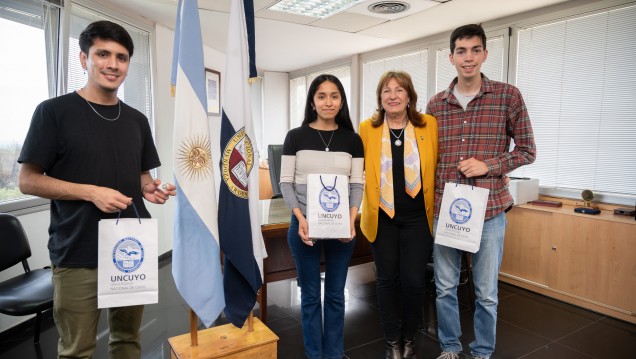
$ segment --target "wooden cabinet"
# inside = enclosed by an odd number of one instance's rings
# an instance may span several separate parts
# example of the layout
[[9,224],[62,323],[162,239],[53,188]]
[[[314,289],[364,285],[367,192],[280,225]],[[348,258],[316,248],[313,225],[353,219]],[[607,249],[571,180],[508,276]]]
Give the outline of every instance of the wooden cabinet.
[[507,214],[507,227],[504,245],[504,254],[501,267],[502,272],[542,285],[548,285],[548,278],[550,267],[550,221],[552,214],[547,212],[524,210],[519,208],[515,208]]
[[632,218],[613,215],[611,210],[603,210],[603,214],[595,216],[573,213],[573,206],[564,206],[560,208],[547,208],[528,205],[514,207],[507,215],[508,221],[500,279],[536,292],[630,322],[636,323],[636,221]]

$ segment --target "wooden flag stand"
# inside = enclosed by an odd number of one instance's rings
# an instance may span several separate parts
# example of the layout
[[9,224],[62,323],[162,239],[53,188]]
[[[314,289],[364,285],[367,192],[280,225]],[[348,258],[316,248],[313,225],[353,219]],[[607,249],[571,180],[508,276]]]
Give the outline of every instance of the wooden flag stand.
[[252,317],[254,312],[250,312],[246,325],[239,329],[232,324],[228,324],[203,330],[197,332],[197,316],[191,308],[190,313],[190,333],[177,336],[168,339],[171,352],[171,359],[214,359],[218,358],[231,359],[277,359],[277,342],[279,338],[257,318]]

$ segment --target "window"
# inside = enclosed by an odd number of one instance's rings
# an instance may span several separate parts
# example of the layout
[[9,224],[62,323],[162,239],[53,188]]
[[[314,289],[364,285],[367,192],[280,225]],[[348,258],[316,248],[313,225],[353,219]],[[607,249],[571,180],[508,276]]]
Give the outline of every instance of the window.
[[306,99],[308,86],[306,76],[298,77],[299,78],[290,79],[290,128],[294,128],[300,126],[304,118],[305,103]]
[[2,121],[2,129],[0,133],[0,205],[28,198],[19,191],[17,180],[19,165],[16,161],[21,150],[24,139],[28,130],[33,111],[40,102],[49,98],[55,96],[55,81],[49,81],[54,75],[59,17],[59,9],[47,2],[16,0],[0,0],[0,35],[0,47],[3,51],[4,56],[0,56],[0,66],[3,70],[3,84],[0,88],[0,97],[7,106],[0,106],[0,117]]
[[418,98],[418,109],[424,112],[428,99],[427,86],[428,50],[424,50],[416,52],[383,59],[369,61],[362,64],[362,115],[361,120],[369,118],[376,112],[377,104],[377,99],[376,90],[380,79],[383,74],[388,71],[403,71],[409,73],[412,79]]
[[513,175],[538,178],[546,193],[560,195],[569,189],[571,197],[577,197],[582,189],[590,189],[602,196],[611,196],[600,200],[633,205],[636,194],[636,122],[634,118],[636,106],[633,96],[636,86],[636,72],[633,67],[636,50],[631,44],[636,35],[636,5],[549,23],[519,28],[516,83],[523,94],[530,113],[537,146],[537,159],[534,164],[520,168]]
[[350,67],[343,67],[317,72],[304,76],[290,79],[290,128],[295,128],[300,126],[304,118],[304,114],[308,88],[313,80],[321,74],[329,74],[333,75],[339,79],[343,85],[348,102],[350,112],[351,110],[351,89]]

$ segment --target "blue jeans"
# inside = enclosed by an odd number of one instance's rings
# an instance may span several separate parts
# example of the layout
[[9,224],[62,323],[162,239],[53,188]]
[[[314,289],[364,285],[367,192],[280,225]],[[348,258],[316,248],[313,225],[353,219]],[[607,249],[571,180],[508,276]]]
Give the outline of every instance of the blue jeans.
[[[503,212],[485,221],[479,251],[472,255],[472,269],[476,298],[476,309],[474,315],[474,328],[475,340],[469,344],[472,355],[477,356],[489,357],[495,351],[498,295],[498,274],[502,258],[506,221],[505,213]],[[461,332],[457,294],[457,288],[460,276],[461,256],[461,250],[435,244],[434,249],[435,279],[437,296],[436,300],[438,323],[438,336],[442,350],[449,352],[462,352],[462,346],[459,339]],[[438,224],[435,220],[435,229]]]
[[[303,243],[298,234],[298,220],[292,215],[291,221],[288,233],[288,243],[297,268],[298,278],[301,289],[301,309],[302,329],[306,356],[311,359],[341,359],[344,355],[344,320],[345,304],[344,289],[349,265],[355,243],[355,239],[347,243],[343,243],[337,240],[320,240],[315,242],[314,246],[309,246]],[[325,262],[324,305],[324,331],[321,301],[321,288],[320,267],[321,253],[324,249]]]

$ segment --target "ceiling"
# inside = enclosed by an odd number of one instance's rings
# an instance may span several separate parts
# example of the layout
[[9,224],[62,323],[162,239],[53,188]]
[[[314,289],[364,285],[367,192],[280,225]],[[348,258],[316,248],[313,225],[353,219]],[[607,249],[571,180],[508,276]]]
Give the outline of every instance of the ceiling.
[[[567,0],[451,0],[443,3],[430,0],[398,0],[410,4],[408,11],[395,15],[381,15],[372,13],[366,8],[382,0],[367,0],[328,18],[321,19],[269,10],[278,0],[254,0],[256,31],[256,57],[258,70],[288,72],[331,61],[357,54],[448,31],[467,23],[480,23],[563,2]],[[204,44],[225,53],[229,12],[231,0],[199,0],[198,4]],[[102,4],[126,13],[145,18],[174,30],[177,5],[177,0],[103,0]]]

